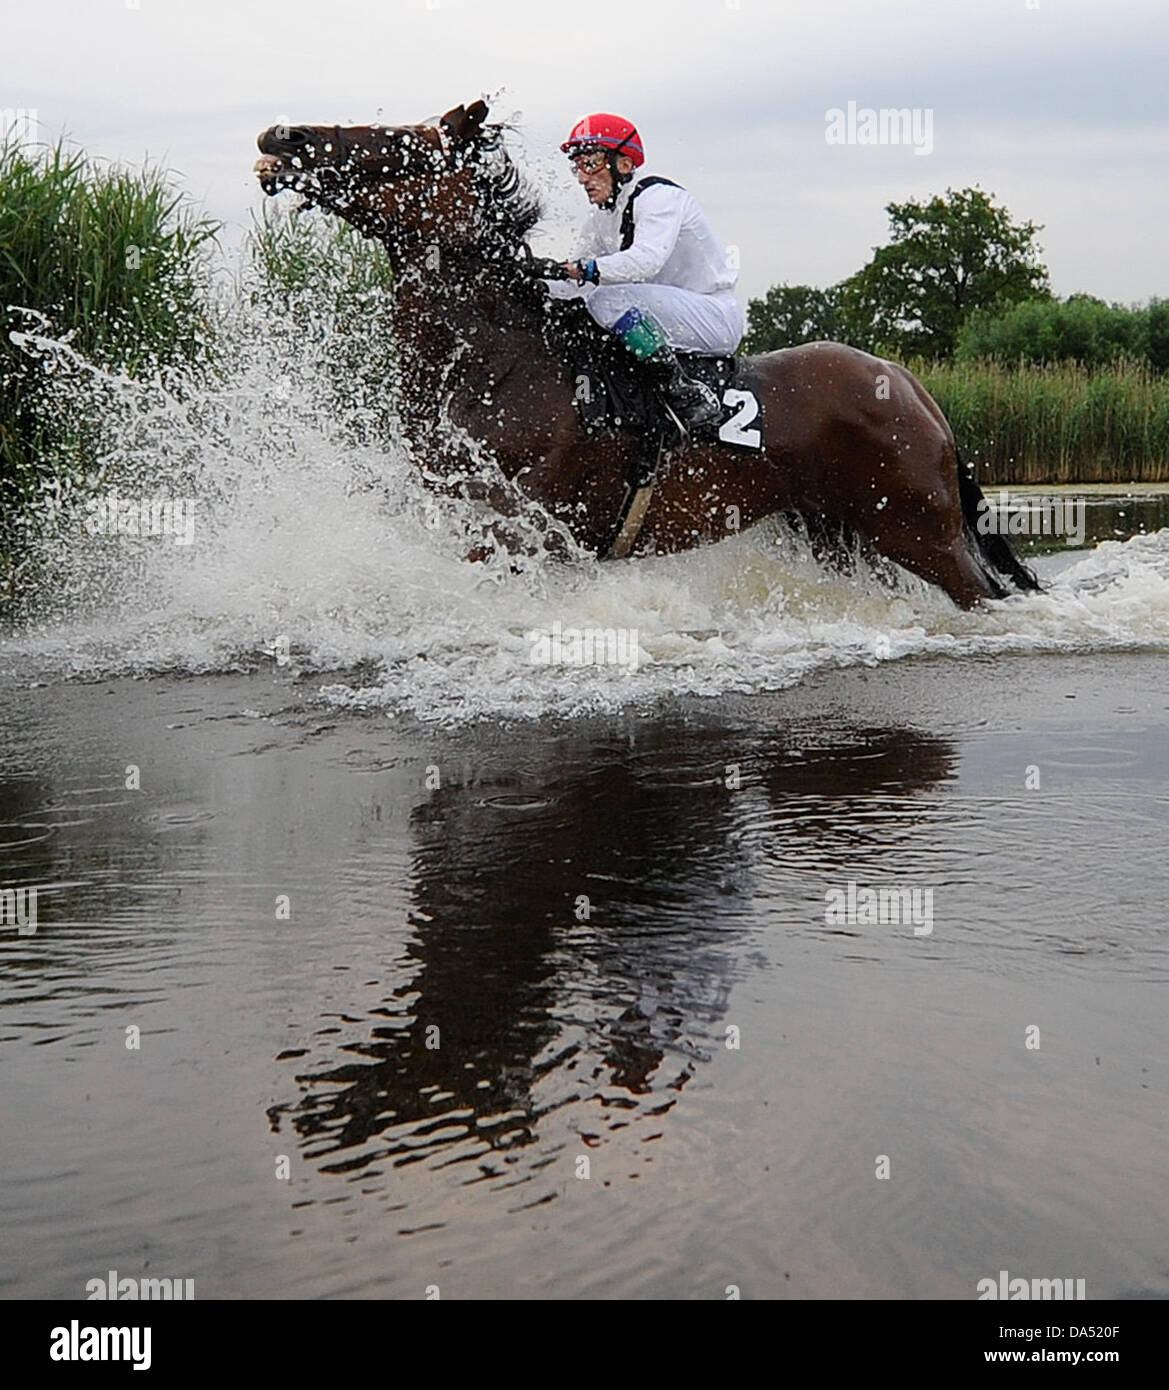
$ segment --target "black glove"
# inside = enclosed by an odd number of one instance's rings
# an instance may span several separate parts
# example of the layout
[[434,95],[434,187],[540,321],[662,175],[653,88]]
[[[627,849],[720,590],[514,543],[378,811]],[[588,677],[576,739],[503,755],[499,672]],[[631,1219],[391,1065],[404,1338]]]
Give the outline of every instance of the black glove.
[[519,262],[520,267],[524,272],[532,275],[536,278],[556,280],[565,280],[570,278],[562,263],[549,258],[531,256]]

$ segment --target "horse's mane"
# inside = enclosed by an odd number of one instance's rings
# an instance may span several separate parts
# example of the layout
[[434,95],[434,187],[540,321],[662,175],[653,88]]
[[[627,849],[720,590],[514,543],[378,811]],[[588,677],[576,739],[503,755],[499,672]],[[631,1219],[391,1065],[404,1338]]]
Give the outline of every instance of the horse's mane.
[[484,127],[474,140],[475,158],[471,163],[477,187],[481,194],[480,205],[486,227],[511,249],[518,247],[543,215],[543,204],[539,195],[518,168],[504,142],[504,133],[513,127],[499,123]]

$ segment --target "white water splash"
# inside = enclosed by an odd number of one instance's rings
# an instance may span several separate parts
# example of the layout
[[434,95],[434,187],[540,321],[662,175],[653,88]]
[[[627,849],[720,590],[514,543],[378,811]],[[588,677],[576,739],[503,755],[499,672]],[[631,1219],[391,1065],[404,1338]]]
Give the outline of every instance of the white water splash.
[[[54,546],[54,615],[4,641],[5,665],[23,674],[92,676],[167,671],[211,673],[261,665],[287,650],[294,670],[313,672],[317,699],[337,708],[374,708],[449,723],[484,717],[534,717],[647,706],[680,694],[707,696],[781,689],[824,667],[865,665],[922,654],[962,658],[993,653],[1169,649],[1169,530],[1104,544],[1052,578],[1048,590],[961,613],[942,593],[902,574],[894,583],[863,564],[849,577],[819,568],[800,539],[776,524],[689,554],[614,563],[529,559],[515,573],[502,558],[485,566],[464,561],[482,518],[472,506],[434,497],[422,487],[404,448],[355,448],[330,403],[312,344],[277,342],[253,331],[241,335],[237,362],[225,383],[178,399],[162,390],[135,395],[105,463],[124,489],[193,495],[197,509],[195,544],[181,548],[165,537],[83,536],[75,524]],[[638,666],[536,666],[528,633],[562,627],[636,630]]]

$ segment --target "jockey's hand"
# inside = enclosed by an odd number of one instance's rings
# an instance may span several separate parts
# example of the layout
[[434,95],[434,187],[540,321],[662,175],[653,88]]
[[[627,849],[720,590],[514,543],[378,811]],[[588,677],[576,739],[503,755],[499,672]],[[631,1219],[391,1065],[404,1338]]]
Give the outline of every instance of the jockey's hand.
[[588,282],[596,285],[599,279],[595,259],[585,262],[579,261],[565,262],[562,267],[567,277],[577,283]]

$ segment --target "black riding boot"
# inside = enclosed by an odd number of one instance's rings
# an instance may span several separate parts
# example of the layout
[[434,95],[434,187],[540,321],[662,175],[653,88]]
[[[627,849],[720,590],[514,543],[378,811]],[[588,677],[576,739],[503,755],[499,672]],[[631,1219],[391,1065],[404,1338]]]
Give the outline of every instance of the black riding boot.
[[718,396],[705,383],[685,376],[673,348],[665,343],[643,362],[683,428],[687,432],[718,417],[722,411]]

